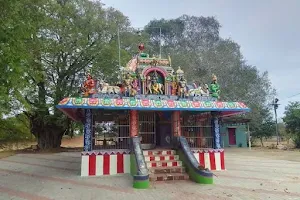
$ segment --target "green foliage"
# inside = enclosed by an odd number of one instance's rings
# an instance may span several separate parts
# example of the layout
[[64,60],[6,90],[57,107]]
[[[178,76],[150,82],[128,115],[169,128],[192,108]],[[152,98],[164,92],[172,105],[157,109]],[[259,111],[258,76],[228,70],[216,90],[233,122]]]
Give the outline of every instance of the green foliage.
[[30,132],[29,122],[26,116],[21,114],[14,117],[3,119],[0,120],[0,141],[21,140],[27,140],[32,138],[32,136]]
[[272,115],[269,109],[265,108],[263,108],[255,111],[259,113],[254,115],[259,118],[252,119],[251,123],[250,121],[250,126],[252,125],[251,135],[252,137],[260,139],[262,147],[263,145],[263,139],[265,139],[269,138],[275,134],[276,130],[275,124],[272,118]]
[[296,148],[300,148],[300,102],[291,102],[285,109],[285,116],[283,119],[283,120],[286,125],[286,129],[287,133],[291,134],[291,136],[296,146]]
[[266,115],[265,112],[269,112],[270,108],[265,107],[275,93],[271,85],[267,72],[262,73],[254,66],[247,64],[243,57],[238,44],[230,39],[221,38],[219,35],[220,24],[214,17],[198,17],[185,15],[176,19],[168,20],[163,19],[159,20],[153,20],[145,27],[145,31],[150,35],[150,49],[155,49],[158,53],[159,39],[160,33],[158,27],[162,27],[161,30],[163,45],[163,53],[165,57],[170,52],[173,66],[180,66],[184,69],[186,78],[191,82],[202,83],[211,83],[211,77],[213,73],[217,75],[221,91],[220,98],[225,101],[241,101],[246,103],[253,111],[246,116],[251,119],[250,130],[257,133],[261,129],[268,130],[265,136],[271,135],[268,127],[270,124],[269,114]]

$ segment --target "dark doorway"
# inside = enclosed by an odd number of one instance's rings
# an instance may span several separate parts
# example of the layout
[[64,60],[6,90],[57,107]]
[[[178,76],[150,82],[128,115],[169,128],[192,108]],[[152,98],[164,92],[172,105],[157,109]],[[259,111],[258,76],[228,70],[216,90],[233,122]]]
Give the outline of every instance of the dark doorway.
[[236,145],[236,129],[234,128],[228,128],[229,143],[229,145]]
[[156,115],[156,146],[159,147],[166,148],[170,148],[172,143],[171,144],[172,136],[172,131],[171,112],[167,112],[165,111],[163,112],[157,112]]

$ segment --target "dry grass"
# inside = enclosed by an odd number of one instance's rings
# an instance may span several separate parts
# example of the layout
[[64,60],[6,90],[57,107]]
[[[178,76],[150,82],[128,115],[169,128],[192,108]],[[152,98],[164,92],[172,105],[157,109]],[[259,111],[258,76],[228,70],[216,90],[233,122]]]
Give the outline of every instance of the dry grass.
[[15,154],[15,152],[13,151],[2,151],[4,152],[0,152],[0,159],[4,158],[9,157]]

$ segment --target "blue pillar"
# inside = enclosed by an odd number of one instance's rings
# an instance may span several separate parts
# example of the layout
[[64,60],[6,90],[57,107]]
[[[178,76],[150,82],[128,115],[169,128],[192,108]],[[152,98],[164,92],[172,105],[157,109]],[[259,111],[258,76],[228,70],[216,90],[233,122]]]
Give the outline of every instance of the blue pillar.
[[221,143],[220,138],[221,140],[220,134],[220,130],[219,119],[217,115],[213,115],[212,123],[214,138],[214,147],[215,149],[219,149],[221,148],[221,144],[219,143]]
[[84,132],[84,151],[91,151],[92,149],[92,113],[91,109],[86,109],[85,111],[85,115]]

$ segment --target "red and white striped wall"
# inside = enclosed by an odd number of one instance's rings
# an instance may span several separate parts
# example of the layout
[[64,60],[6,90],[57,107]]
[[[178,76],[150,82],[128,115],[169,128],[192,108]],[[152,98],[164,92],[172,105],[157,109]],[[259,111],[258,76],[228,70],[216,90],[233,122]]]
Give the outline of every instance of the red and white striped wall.
[[94,176],[111,175],[127,173],[130,173],[130,152],[126,150],[122,151],[117,150],[119,151],[110,151],[88,152],[82,152],[81,171],[81,176]]
[[194,155],[197,160],[201,166],[205,166],[204,167],[209,169],[210,170],[225,170],[225,162],[224,149],[210,149],[206,150],[193,150]]

